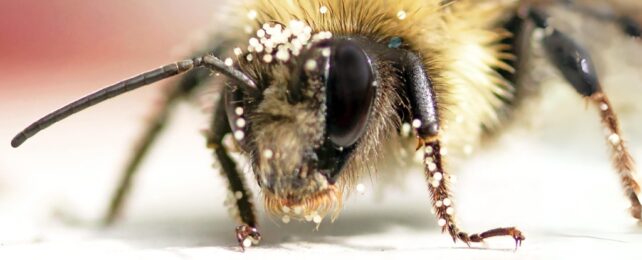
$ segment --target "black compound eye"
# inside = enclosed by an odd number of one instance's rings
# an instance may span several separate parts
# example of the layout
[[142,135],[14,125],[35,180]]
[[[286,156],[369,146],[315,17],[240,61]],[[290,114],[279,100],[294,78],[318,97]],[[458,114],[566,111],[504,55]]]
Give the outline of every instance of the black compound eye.
[[344,41],[336,44],[333,49],[330,59],[328,76],[326,84],[328,113],[327,116],[327,133],[330,140],[333,144],[339,147],[348,147],[354,144],[364,133],[376,93],[374,83],[374,73],[370,60],[364,51],[354,43],[348,41]]

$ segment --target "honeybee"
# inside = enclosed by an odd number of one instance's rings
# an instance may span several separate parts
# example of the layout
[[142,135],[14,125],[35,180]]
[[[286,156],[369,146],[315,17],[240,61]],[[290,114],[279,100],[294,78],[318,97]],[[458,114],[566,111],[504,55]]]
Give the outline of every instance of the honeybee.
[[[615,112],[602,88],[589,53],[576,41],[553,24],[547,12],[550,8],[563,5],[575,12],[619,26],[622,34],[640,38],[639,17],[631,16],[619,7],[605,13],[584,2],[495,0],[491,1],[402,0],[398,1],[321,0],[317,1],[289,0],[253,0],[241,9],[243,19],[236,22],[249,34],[219,34],[221,46],[207,46],[206,54],[169,64],[107,87],[63,107],[37,121],[18,134],[10,143],[14,148],[45,128],[75,113],[108,99],[149,84],[180,74],[184,78],[167,92],[166,99],[133,155],[112,202],[107,220],[112,221],[121,208],[135,170],[160,130],[173,103],[204,85],[212,72],[223,74],[227,80],[219,85],[221,96],[212,115],[211,127],[207,134],[207,144],[213,151],[228,182],[240,223],[236,230],[236,237],[242,249],[258,243],[261,239],[251,195],[230,153],[230,149],[238,149],[249,161],[267,210],[287,222],[291,219],[320,223],[327,216],[335,216],[341,208],[344,195],[355,187],[356,181],[365,172],[377,170],[377,162],[392,156],[397,150],[389,147],[406,147],[420,152],[432,206],[440,227],[453,238],[469,245],[495,236],[510,236],[518,247],[526,237],[517,227],[500,227],[483,232],[468,234],[457,224],[450,186],[452,178],[444,162],[446,158],[480,144],[485,135],[498,131],[533,89],[523,78],[532,41],[539,43],[548,57],[549,66],[556,68],[571,87],[597,109],[604,126],[615,169],[620,178],[634,218],[640,219],[639,186],[635,179],[633,161],[624,143]],[[224,143],[225,136],[232,136],[232,146]],[[411,148],[408,140],[417,140]]]

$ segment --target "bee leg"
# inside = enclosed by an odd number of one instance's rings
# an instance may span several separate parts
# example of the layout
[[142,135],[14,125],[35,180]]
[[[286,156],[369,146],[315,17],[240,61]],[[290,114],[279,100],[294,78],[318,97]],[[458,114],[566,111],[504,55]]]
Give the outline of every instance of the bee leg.
[[444,170],[442,165],[440,143],[438,140],[424,141],[424,157],[426,178],[428,185],[435,214],[438,219],[438,225],[442,227],[442,232],[448,231],[455,243],[458,239],[470,246],[471,242],[479,243],[487,238],[499,236],[509,236],[514,239],[516,248],[520,246],[525,237],[520,230],[514,227],[507,227],[497,228],[476,234],[469,235],[468,233],[461,231],[459,227],[456,223],[456,219],[454,215],[454,207],[449,186],[451,177]]
[[252,195],[246,187],[243,176],[238,172],[235,161],[230,157],[226,148],[222,143],[225,135],[231,132],[225,109],[224,99],[222,97],[213,116],[211,124],[212,131],[208,137],[208,147],[214,149],[215,154],[221,167],[221,171],[227,179],[231,196],[235,201],[234,209],[238,210],[238,215],[242,224],[236,228],[236,237],[242,250],[254,244],[258,244],[261,238],[257,225],[252,199]]
[[186,74],[177,85],[167,89],[164,98],[152,115],[147,127],[135,147],[120,178],[118,185],[112,196],[104,221],[106,225],[112,224],[122,210],[124,204],[131,189],[133,179],[138,169],[149,149],[161,132],[169,119],[170,114],[178,101],[183,97],[187,96],[193,89],[200,85],[200,84],[208,74],[206,69],[201,70],[195,70]]
[[515,241],[517,248],[525,238],[519,230],[513,227],[492,229],[482,233],[470,235],[461,231],[455,220],[453,202],[450,198],[451,194],[449,186],[451,177],[443,168],[441,157],[441,147],[439,139],[439,117],[432,84],[430,79],[423,66],[423,61],[416,55],[411,52],[404,52],[399,62],[409,97],[413,119],[412,125],[417,132],[420,142],[424,149],[425,174],[434,211],[438,219],[438,223],[442,228],[442,232],[448,231],[455,243],[459,239],[468,245],[472,242],[481,242],[486,238],[498,236],[511,236]]
[[549,59],[556,67],[575,90],[598,109],[602,123],[605,128],[606,138],[610,148],[613,165],[619,175],[626,195],[629,199],[631,204],[631,215],[640,221],[642,207],[638,198],[640,187],[635,178],[634,163],[622,138],[617,117],[608,99],[601,86],[595,69],[589,53],[572,39],[548,24],[548,16],[539,9],[531,9],[529,16],[537,27],[544,29],[546,33],[543,39],[543,44]]

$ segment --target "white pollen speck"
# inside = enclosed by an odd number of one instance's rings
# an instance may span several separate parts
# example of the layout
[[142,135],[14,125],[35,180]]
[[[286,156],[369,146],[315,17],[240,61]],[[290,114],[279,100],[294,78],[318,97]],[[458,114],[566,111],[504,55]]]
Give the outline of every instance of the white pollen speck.
[[256,10],[251,10],[247,13],[247,17],[251,20],[257,19],[256,18],[258,14]]
[[433,151],[433,150],[432,146],[426,146],[424,149],[425,154],[428,155],[432,155]]
[[455,210],[451,207],[448,207],[446,211],[446,214],[451,215],[453,215],[454,211]]
[[265,36],[265,30],[261,29],[258,29],[256,33],[257,37],[262,38],[266,37]]
[[267,159],[271,159],[273,156],[273,151],[269,149],[265,149],[263,152],[263,156]]
[[237,127],[242,128],[246,125],[246,123],[245,119],[241,118],[238,118],[235,123]]
[[440,218],[437,223],[438,223],[439,226],[445,226],[446,224],[446,220],[442,218]]
[[600,105],[600,109],[603,111],[607,111],[609,108],[608,104],[604,103],[601,103]]
[[244,132],[240,130],[238,130],[234,132],[234,138],[239,141],[243,139],[245,136]]
[[401,129],[401,135],[404,137],[408,137],[410,135],[411,131],[411,125],[408,123],[403,123]]
[[282,212],[287,213],[291,212],[290,211],[290,208],[288,206],[284,205],[283,207],[282,205]]
[[443,204],[441,200],[439,200],[435,202],[435,207],[441,207]]
[[316,69],[317,68],[317,64],[316,60],[310,59],[306,61],[305,66],[305,70],[310,71],[312,71]]
[[272,62],[273,58],[274,57],[270,54],[267,54],[263,56],[263,61],[267,63],[268,63]]
[[305,215],[304,217],[305,221],[309,221],[308,222],[312,221],[313,217],[312,215]]
[[251,246],[252,244],[252,242],[250,238],[248,238],[250,237],[246,238],[242,241],[244,242],[242,243],[245,248],[247,248]]
[[328,48],[326,48],[322,50],[322,55],[325,57],[329,57],[331,53],[331,50]]
[[609,142],[614,145],[615,145],[619,144],[621,140],[619,136],[620,135],[613,133],[615,134],[611,134],[608,138]]
[[422,121],[418,119],[414,119],[412,122],[412,127],[416,129],[417,128],[421,127],[422,122],[420,122]]
[[243,115],[244,111],[243,107],[236,107],[235,109],[235,113],[238,117],[239,116]]
[[242,53],[242,52],[241,48],[237,47],[235,48],[234,49],[234,53],[236,56],[240,56]]
[[374,80],[372,83],[372,86],[378,86],[378,81]]
[[284,215],[281,220],[282,220],[282,222],[287,224],[288,223],[290,222],[290,217],[288,215]]
[[326,14],[328,11],[328,7],[326,6],[322,6],[319,8],[319,12],[322,14]]
[[260,43],[258,39],[253,37],[248,40],[250,46],[255,46],[260,45]]
[[437,166],[434,162],[429,162],[427,165],[429,171],[432,172],[436,170]]
[[434,173],[433,177],[434,179],[439,181],[441,180],[443,176],[441,172],[438,172]]
[[293,209],[294,214],[299,215],[303,212],[303,208],[300,206],[295,206]]
[[255,46],[254,47],[254,51],[258,52],[256,53],[260,53],[264,50],[264,46],[260,44]]
[[365,185],[360,183],[358,184],[357,184],[356,188],[357,192],[362,193],[360,194],[364,194],[365,190]]
[[449,198],[445,198],[443,201],[443,203],[445,206],[449,206],[453,203],[452,202]]
[[322,217],[320,215],[316,214],[313,218],[313,222],[318,224],[322,222]]
[[397,18],[400,20],[404,20],[407,16],[406,12],[402,10],[400,10],[397,14]]
[[243,198],[243,193],[241,191],[237,191],[234,193],[234,197],[238,200],[242,198]]
[[434,180],[431,182],[431,185],[435,188],[436,188],[440,185],[440,181]]
[[252,54],[248,54],[246,57],[246,60],[250,62],[253,60],[253,55]]
[[279,60],[283,61],[287,61],[290,57],[290,56],[289,52],[285,49],[280,49],[276,54],[276,58]]
[[226,58],[224,62],[226,66],[231,67],[233,64],[233,60],[230,58]]

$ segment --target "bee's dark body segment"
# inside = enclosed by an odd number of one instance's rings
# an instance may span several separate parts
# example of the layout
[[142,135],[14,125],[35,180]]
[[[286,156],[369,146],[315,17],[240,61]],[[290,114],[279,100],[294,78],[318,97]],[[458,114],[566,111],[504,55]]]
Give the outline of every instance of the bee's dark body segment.
[[422,59],[417,54],[410,51],[399,51],[400,58],[399,63],[400,68],[403,74],[403,79],[406,85],[404,89],[408,95],[413,116],[413,121],[417,119],[420,124],[415,126],[417,133],[421,138],[426,139],[436,137],[440,128],[439,123],[438,109],[436,101],[435,94],[430,77],[424,67]]
[[[210,129],[206,134],[208,146],[212,149],[226,179],[241,225],[236,228],[236,237],[242,248],[259,241],[260,237],[251,194],[240,171],[223,141],[225,136],[233,136],[242,153],[248,157],[257,182],[266,198],[266,207],[285,215],[301,205],[325,205],[330,194],[336,197],[336,185],[343,182],[354,161],[375,153],[361,152],[381,145],[372,143],[386,136],[372,133],[401,128],[401,120],[412,125],[423,152],[424,171],[433,208],[443,232],[448,231],[452,238],[468,244],[497,236],[511,236],[518,247],[526,237],[515,227],[497,228],[470,235],[457,226],[451,199],[450,175],[443,163],[446,127],[443,98],[443,78],[431,63],[427,53],[401,37],[377,38],[370,34],[338,34],[310,42],[300,53],[278,63],[271,63],[273,57],[262,61],[245,53],[235,53],[241,59],[233,64],[217,59],[227,46],[216,46],[215,52],[166,66],[118,83],[70,104],[39,120],[17,135],[11,143],[15,148],[44,128],[74,113],[112,97],[168,77],[186,72],[181,81],[167,91],[165,101],[156,113],[126,169],[109,209],[106,221],[111,222],[120,210],[135,172],[143,157],[164,126],[176,101],[188,95],[207,81],[210,71],[220,72],[228,78],[212,115]],[[533,5],[526,1],[502,20],[504,28],[513,35],[496,40],[511,47],[500,60],[507,66],[492,67],[499,76],[513,85],[508,94],[497,98],[508,105],[498,108],[511,112],[530,91],[520,80],[524,76],[533,32],[538,29],[544,33],[540,42],[550,63],[575,90],[598,108],[602,122],[606,129],[614,166],[618,173],[631,204],[632,215],[640,220],[641,206],[637,196],[639,188],[633,174],[633,161],[622,141],[617,118],[600,83],[590,55],[580,44],[550,23],[545,4]],[[619,25],[623,33],[636,37],[640,36],[640,25],[629,16],[611,15],[599,17]],[[567,1],[574,10],[597,16],[595,12],[578,7]],[[456,5],[456,1],[442,1],[444,5]],[[403,13],[397,15],[402,21],[409,14]]]

